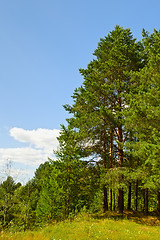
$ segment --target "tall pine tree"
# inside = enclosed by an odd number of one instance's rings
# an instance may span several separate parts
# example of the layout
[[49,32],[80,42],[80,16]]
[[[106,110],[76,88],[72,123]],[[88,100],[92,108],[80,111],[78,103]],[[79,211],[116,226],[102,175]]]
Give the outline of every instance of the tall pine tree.
[[[95,59],[88,64],[87,69],[80,69],[80,72],[84,78],[83,84],[80,88],[76,89],[73,95],[74,103],[72,106],[65,105],[66,110],[74,115],[68,120],[68,124],[77,132],[77,140],[82,148],[87,152],[89,157],[96,160],[102,167],[104,172],[111,167],[121,167],[125,166],[124,157],[124,142],[127,134],[124,128],[124,120],[123,111],[126,107],[127,103],[125,95],[129,91],[130,83],[129,71],[137,71],[142,66],[141,55],[141,51],[142,45],[133,38],[130,30],[116,26],[114,30],[105,38],[100,40],[97,48],[94,53]],[[123,197],[123,189],[119,187],[118,200],[118,208],[120,212],[123,212],[123,206],[124,202]],[[106,186],[104,184],[103,189],[103,208],[105,212],[108,208],[108,199]],[[123,177],[122,175],[119,180],[121,182]]]

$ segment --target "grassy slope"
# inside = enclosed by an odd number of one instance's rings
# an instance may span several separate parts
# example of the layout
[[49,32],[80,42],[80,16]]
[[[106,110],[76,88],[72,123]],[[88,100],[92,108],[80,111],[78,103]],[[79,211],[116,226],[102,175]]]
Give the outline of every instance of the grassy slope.
[[157,217],[151,216],[147,217],[129,214],[128,213],[123,216],[123,218],[119,215],[114,214],[113,216],[97,215],[93,216],[87,215],[76,218],[73,222],[67,221],[52,225],[47,226],[43,229],[38,231],[28,231],[24,233],[1,233],[0,239],[7,240],[76,240],[99,239],[99,240],[114,239],[119,240],[117,239],[126,240],[132,239],[141,240],[145,240],[149,239],[158,240],[160,239],[160,222]]

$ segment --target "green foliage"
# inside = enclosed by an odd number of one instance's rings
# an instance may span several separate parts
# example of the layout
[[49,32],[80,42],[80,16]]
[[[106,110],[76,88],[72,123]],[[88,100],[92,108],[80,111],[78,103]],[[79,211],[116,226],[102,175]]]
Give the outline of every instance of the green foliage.
[[93,200],[93,195],[98,187],[96,182],[92,175],[96,175],[96,170],[91,171],[93,167],[91,166],[86,167],[86,163],[81,161],[76,160],[68,161],[63,161],[57,160],[56,162],[52,161],[50,163],[52,170],[50,175],[45,178],[42,189],[41,194],[37,206],[36,211],[39,221],[45,220],[49,221],[63,219],[67,217],[71,214],[75,214],[78,210],[79,211],[85,206],[89,209],[90,204]]
[[16,196],[16,194],[21,185],[22,184],[18,183],[16,184],[11,176],[8,176],[7,179],[0,184],[0,215],[1,227],[3,228],[8,226],[15,217],[15,213],[16,214],[18,209],[17,208],[18,200]]
[[159,178],[160,174],[159,170],[160,158],[160,130],[159,126],[160,120],[160,80],[159,76],[160,72],[159,64],[160,40],[160,32],[155,30],[153,34],[144,34],[143,42],[144,44],[144,51],[146,55],[147,63],[143,69],[136,73],[132,73],[132,77],[131,80],[133,84],[130,91],[128,95],[129,103],[129,108],[126,114],[127,119],[126,124],[127,128],[132,130],[135,137],[136,141],[129,143],[132,149],[132,155],[139,158],[139,162],[136,168],[143,168],[146,173],[143,177],[143,182],[147,188],[159,191]]

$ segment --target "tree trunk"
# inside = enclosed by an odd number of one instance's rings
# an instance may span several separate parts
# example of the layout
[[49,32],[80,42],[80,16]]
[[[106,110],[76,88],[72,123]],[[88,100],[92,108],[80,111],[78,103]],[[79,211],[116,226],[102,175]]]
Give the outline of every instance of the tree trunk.
[[138,206],[138,180],[136,180],[135,185],[135,209],[137,212]]
[[118,153],[119,165],[121,166],[123,163],[123,146],[122,148],[123,140],[122,131],[122,127],[121,125],[118,129]]
[[[104,128],[103,135],[103,154],[102,152],[103,156],[102,154],[103,158],[103,169],[105,170],[107,167],[107,139],[106,132],[106,128]],[[108,202],[107,187],[106,189],[105,185],[103,185],[103,212],[109,211],[108,210]]]
[[109,189],[109,210],[112,211],[112,189]]
[[5,227],[6,223],[6,211],[4,209],[3,220],[3,224]]
[[104,185],[103,190],[103,212],[106,213],[104,212],[108,211],[108,202],[107,193],[107,189]]
[[127,210],[131,210],[131,183],[129,183],[128,194],[128,203]]
[[[119,121],[118,132],[118,156],[119,166],[122,166],[123,162],[123,137],[122,124],[121,122],[122,118],[120,115],[118,118],[120,122]],[[118,192],[118,208],[119,212],[123,213],[124,207],[124,196],[123,189],[119,189]],[[119,98],[118,101],[119,113],[121,113],[121,98]],[[121,180],[123,179],[123,175],[120,179]]]
[[[118,129],[118,151],[119,165],[121,166],[123,162],[123,149],[122,144],[123,140],[122,135],[122,127],[121,125]],[[119,189],[118,192],[118,208],[119,212],[123,213],[124,207],[124,196],[123,189]],[[120,181],[122,181],[123,177],[122,175],[120,178]]]
[[160,191],[158,191],[157,194],[157,212],[160,216]]
[[113,127],[111,122],[110,127],[110,168],[114,167],[113,166]]
[[148,189],[149,188],[145,189],[145,213],[148,214]]
[[143,212],[145,212],[145,199],[146,201],[145,196],[145,189],[142,189],[143,201]]
[[113,192],[113,210],[114,212],[116,207],[115,204],[115,192]]
[[123,189],[119,189],[118,192],[118,211],[121,213],[123,213],[124,207],[124,194]]
[[[113,164],[113,127],[111,123],[110,125],[110,168],[112,168]],[[109,210],[112,211],[112,189],[109,189]],[[111,108],[112,106],[112,97],[111,99]]]

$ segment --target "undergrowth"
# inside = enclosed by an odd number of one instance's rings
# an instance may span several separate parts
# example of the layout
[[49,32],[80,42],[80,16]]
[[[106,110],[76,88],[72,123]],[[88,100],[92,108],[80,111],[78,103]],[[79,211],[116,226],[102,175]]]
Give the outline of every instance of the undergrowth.
[[96,214],[92,215],[86,214],[82,214],[78,216],[73,219],[66,220],[62,222],[50,224],[45,226],[44,228],[33,231],[20,232],[14,233],[12,232],[2,231],[0,235],[0,239],[7,240],[85,240],[89,239],[110,240],[129,240],[127,239],[145,240],[149,239],[158,240],[160,239],[160,221],[158,217],[152,214],[152,215],[145,216],[145,215],[140,213],[126,212],[123,214],[109,212],[105,214]]

